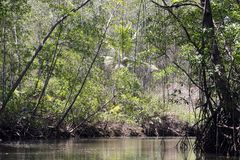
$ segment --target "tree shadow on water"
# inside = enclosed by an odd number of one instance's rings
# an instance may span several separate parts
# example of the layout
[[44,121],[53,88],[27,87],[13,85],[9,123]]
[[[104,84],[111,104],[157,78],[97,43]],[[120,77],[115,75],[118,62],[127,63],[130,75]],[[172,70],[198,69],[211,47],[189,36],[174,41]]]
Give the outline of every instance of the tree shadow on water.
[[192,156],[193,152],[193,143],[192,143],[190,138],[187,136],[183,136],[185,137],[181,138],[177,144],[177,151],[181,157],[182,160],[194,160]]

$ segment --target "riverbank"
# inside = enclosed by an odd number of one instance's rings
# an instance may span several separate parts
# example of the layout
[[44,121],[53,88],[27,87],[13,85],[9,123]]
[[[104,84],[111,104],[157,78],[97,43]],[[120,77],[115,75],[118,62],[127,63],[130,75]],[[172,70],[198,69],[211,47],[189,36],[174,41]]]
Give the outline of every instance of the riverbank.
[[186,135],[190,136],[194,136],[195,134],[194,128],[189,124],[178,119],[178,117],[173,115],[166,115],[164,116],[157,116],[145,118],[145,120],[138,124],[131,124],[116,122],[106,122],[86,123],[82,124],[79,128],[73,131],[72,128],[74,127],[65,126],[61,128],[57,129],[52,127],[44,128],[40,128],[29,126],[22,126],[14,127],[8,126],[2,127],[1,125],[0,132],[1,141],[21,140],[30,139],[63,139],[73,137],[87,138],[102,137],[142,137],[149,136],[147,137],[168,136],[182,136]]
[[176,116],[170,115],[165,115],[167,116],[157,117],[150,117],[144,121],[141,125],[133,124],[120,123],[108,122],[98,122],[94,124],[86,124],[76,131],[76,136],[83,137],[120,137],[124,136],[128,137],[135,136],[146,136],[150,137],[165,136],[182,136],[186,135],[193,136],[195,135],[195,132],[192,126],[186,122],[180,121]]

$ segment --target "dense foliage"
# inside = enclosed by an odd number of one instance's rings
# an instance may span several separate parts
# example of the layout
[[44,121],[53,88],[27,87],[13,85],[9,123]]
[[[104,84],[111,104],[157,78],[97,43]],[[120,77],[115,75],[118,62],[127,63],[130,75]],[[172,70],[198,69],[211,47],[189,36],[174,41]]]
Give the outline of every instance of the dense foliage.
[[197,129],[197,148],[206,152],[229,154],[239,154],[240,146],[240,112],[239,101],[240,89],[239,85],[240,43],[240,5],[238,0],[202,0],[196,1],[174,0],[170,1],[160,0],[156,1],[138,0],[125,1],[121,0],[88,0],[84,1],[63,0],[38,0],[1,0],[0,5],[1,44],[0,69],[1,74],[0,101],[0,135],[5,136],[11,131],[15,137],[39,137],[49,135],[58,130],[65,130],[72,134],[85,123],[112,122],[142,125],[147,119],[168,114],[174,114],[191,124],[196,123]]

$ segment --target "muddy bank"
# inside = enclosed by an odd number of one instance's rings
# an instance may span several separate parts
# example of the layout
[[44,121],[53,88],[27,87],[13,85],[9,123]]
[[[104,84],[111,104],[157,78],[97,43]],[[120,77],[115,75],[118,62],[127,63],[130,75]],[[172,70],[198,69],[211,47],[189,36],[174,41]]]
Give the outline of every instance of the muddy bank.
[[140,125],[131,125],[124,123],[103,122],[99,122],[93,125],[89,124],[86,124],[79,129],[76,133],[76,136],[83,137],[118,137],[125,136],[129,137],[134,136],[147,136],[151,137],[164,136],[185,136],[183,135],[193,136],[195,135],[195,131],[191,125],[186,122],[180,121],[176,116],[170,115],[164,115],[166,116],[156,117],[149,117],[144,120]]
[[195,134],[195,129],[189,123],[179,120],[180,119],[176,116],[174,115],[166,115],[162,116],[159,116],[149,117],[145,119],[143,125],[142,123],[142,127],[144,130],[144,134],[147,136],[185,136],[183,135],[194,136]]
[[121,137],[126,136],[124,137],[139,136],[144,136],[143,128],[137,125],[132,125],[124,123],[105,122],[99,122],[93,125],[91,124],[86,124],[76,131],[75,135],[81,137]]
[[179,120],[176,116],[170,115],[149,117],[145,118],[141,123],[137,125],[123,123],[107,122],[87,123],[81,125],[75,132],[71,132],[71,128],[67,127],[63,127],[58,129],[52,128],[39,128],[28,126],[22,126],[11,128],[11,126],[5,127],[0,127],[0,141],[18,140],[31,139],[60,139],[74,137],[82,137],[86,138],[97,137],[120,137],[143,136],[148,136],[152,137],[161,136],[184,136],[182,135],[194,136],[194,130],[191,125],[185,122]]

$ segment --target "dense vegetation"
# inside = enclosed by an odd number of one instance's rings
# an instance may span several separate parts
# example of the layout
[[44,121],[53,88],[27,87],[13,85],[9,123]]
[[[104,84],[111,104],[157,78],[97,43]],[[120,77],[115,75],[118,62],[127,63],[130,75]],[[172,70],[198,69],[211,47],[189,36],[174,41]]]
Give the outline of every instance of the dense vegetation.
[[170,1],[133,0],[129,1],[117,0],[85,0],[63,0],[1,0],[0,5],[0,35],[1,39],[0,76],[1,82],[0,95],[0,135],[4,136],[42,138],[63,130],[72,135],[87,124],[94,124],[98,122],[110,122],[142,125],[150,119],[157,121],[159,117],[169,114],[173,114],[182,120],[195,125],[197,138],[196,143],[196,148],[205,152],[235,155],[240,153],[240,114],[239,99],[240,85],[239,81],[240,53],[240,2],[236,0],[174,0]]

